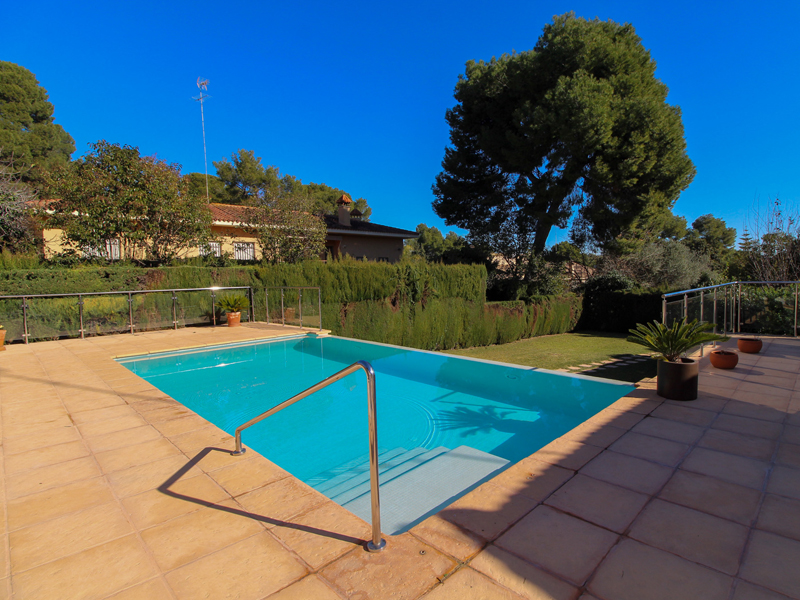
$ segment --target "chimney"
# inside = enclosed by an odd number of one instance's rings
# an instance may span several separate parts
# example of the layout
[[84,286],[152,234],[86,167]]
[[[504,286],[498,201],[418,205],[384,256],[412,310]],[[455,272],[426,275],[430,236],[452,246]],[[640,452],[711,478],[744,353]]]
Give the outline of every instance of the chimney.
[[344,193],[337,201],[339,225],[350,226],[350,209],[353,201]]

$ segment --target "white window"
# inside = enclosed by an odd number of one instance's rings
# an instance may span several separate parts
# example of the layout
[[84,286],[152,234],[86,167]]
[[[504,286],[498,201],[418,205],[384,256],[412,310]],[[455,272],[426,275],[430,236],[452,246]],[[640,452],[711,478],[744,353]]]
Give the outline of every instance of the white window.
[[201,256],[210,256],[221,257],[221,242],[209,242],[206,244],[200,246],[199,250]]
[[234,244],[234,259],[239,260],[255,260],[255,247],[254,243],[236,242]]
[[104,247],[84,246],[81,250],[84,258],[104,258],[108,260],[120,260],[121,256],[119,239],[111,239],[106,241]]

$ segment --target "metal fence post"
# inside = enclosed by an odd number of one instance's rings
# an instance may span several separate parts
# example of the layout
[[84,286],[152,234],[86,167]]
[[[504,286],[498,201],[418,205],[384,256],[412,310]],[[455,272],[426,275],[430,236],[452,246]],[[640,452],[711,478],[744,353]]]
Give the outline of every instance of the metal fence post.
[[795,283],[795,292],[794,315],[794,337],[798,337],[798,285],[799,284]]
[[82,295],[79,295],[78,298],[79,317],[80,327],[80,335],[81,339],[85,339],[84,332],[83,304]]
[[248,291],[250,304],[249,319],[250,323],[255,321],[254,293],[253,292],[252,286],[248,286]]
[[129,309],[129,323],[130,333],[133,334],[134,332],[133,314],[132,307],[132,295],[129,291],[128,295]]
[[285,326],[285,321],[284,300],[284,289],[285,288],[281,287],[281,314],[282,326],[286,327]]
[[27,298],[23,297],[22,301],[23,321],[23,336],[25,341],[25,345],[29,343],[29,337],[27,319]]
[[[713,305],[713,319],[714,325],[713,332],[716,336],[717,332],[717,289],[715,286],[714,290]],[[714,347],[718,346],[716,340],[714,342]]]
[[298,288],[298,293],[299,321],[299,325],[302,330],[302,288]]
[[737,332],[741,334],[741,324],[742,326],[741,317],[741,306],[742,288],[742,284],[740,281],[738,284],[738,290],[737,313]]
[[172,306],[173,326],[176,331],[178,327],[177,314],[177,296],[175,290],[172,290]]
[[667,322],[667,302],[666,295],[662,295],[662,324],[666,326]]
[[724,289],[723,308],[723,334],[727,334],[727,321],[728,309],[727,305],[728,299],[728,290],[727,285]]
[[214,291],[212,288],[211,293],[211,307],[213,327],[217,325],[215,299],[216,296]]
[[[322,325],[321,302],[321,288],[319,287],[317,288],[318,294],[318,303],[319,325],[319,330],[322,331]],[[797,313],[797,302],[795,304],[795,316]],[[795,299],[797,300],[797,294]],[[796,322],[796,315],[795,320]]]
[[266,316],[266,320],[267,324],[270,324],[269,307],[269,297],[268,288],[265,288],[265,296]]
[[688,321],[688,294],[684,294],[683,313],[683,319],[684,321]]

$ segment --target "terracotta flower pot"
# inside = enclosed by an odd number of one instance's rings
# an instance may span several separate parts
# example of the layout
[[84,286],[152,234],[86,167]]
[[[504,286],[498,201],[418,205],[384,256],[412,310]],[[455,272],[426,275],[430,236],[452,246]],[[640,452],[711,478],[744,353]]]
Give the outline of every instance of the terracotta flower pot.
[[699,363],[694,359],[682,358],[678,361],[674,362],[659,360],[657,364],[657,394],[662,397],[674,400],[687,401],[696,400],[698,392]]
[[240,326],[241,312],[237,312],[233,313],[226,313],[228,327],[235,327]]
[[0,351],[5,351],[5,341],[4,343],[6,331],[5,329],[0,329]]
[[739,338],[737,341],[737,345],[740,352],[747,353],[758,353],[761,351],[763,344],[762,340],[755,338]]
[[714,350],[710,352],[709,356],[711,364],[716,368],[723,369],[734,369],[738,363],[738,354],[728,350],[719,350]]

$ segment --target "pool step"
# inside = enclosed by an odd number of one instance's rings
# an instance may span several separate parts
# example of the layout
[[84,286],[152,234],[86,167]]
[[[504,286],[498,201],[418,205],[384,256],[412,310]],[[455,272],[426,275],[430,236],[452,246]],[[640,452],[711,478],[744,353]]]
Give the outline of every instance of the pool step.
[[[379,462],[379,472],[381,485],[396,478],[449,451],[447,447],[439,447],[432,450],[421,448],[415,448],[384,462]],[[366,471],[356,474],[351,478],[324,492],[329,498],[342,505],[370,491],[370,476],[368,466]]]
[[[460,446],[452,450],[437,454],[427,460],[422,461],[410,459],[415,465],[388,478],[381,475],[381,513],[382,529],[385,534],[394,535],[405,531],[431,514],[451,503],[467,491],[490,478],[492,474],[506,466],[509,461],[491,454],[465,446]],[[349,493],[339,494],[343,501],[334,497],[331,498],[367,522],[371,521],[371,505],[367,472],[366,488],[358,486],[359,495],[352,497],[353,487]]]
[[[363,456],[321,473],[307,480],[306,483],[323,493],[355,475],[369,470],[369,458]],[[408,451],[404,448],[397,448],[379,453],[379,465]]]

